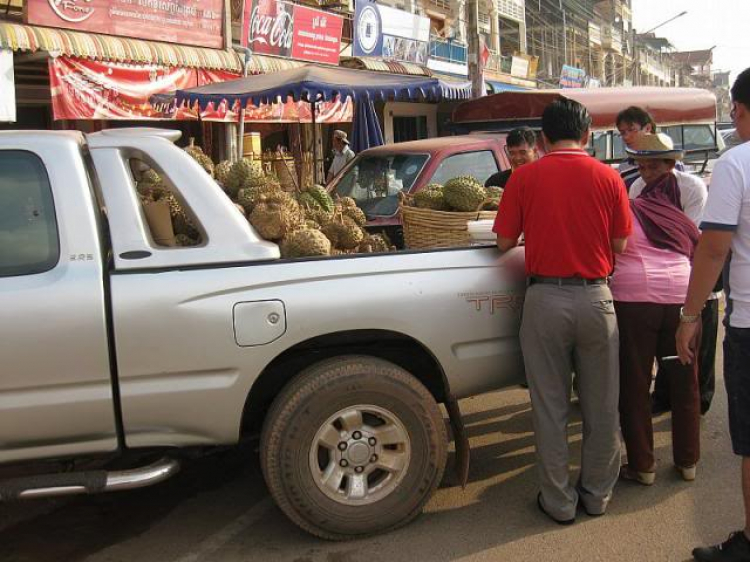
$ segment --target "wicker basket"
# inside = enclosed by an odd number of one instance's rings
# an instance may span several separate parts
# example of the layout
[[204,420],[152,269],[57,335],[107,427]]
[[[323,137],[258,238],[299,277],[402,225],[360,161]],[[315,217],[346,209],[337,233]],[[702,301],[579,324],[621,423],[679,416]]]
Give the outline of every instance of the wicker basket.
[[494,220],[497,212],[493,211],[458,212],[440,211],[414,207],[406,205],[406,197],[402,197],[399,204],[400,212],[402,218],[405,246],[410,249],[444,248],[466,246],[471,246],[471,237],[468,232],[467,222],[478,220]]

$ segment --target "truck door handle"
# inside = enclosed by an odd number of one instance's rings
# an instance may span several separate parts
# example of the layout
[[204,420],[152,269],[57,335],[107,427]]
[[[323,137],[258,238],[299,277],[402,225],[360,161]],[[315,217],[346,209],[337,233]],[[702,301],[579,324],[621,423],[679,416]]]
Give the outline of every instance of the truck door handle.
[[152,256],[151,252],[143,250],[137,251],[129,251],[119,254],[119,258],[126,260],[135,260],[144,259]]

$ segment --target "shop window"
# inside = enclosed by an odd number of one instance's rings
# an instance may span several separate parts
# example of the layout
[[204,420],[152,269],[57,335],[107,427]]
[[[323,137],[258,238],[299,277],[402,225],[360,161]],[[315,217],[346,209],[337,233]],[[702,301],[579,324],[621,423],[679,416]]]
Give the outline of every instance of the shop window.
[[394,142],[398,143],[415,140],[419,140],[428,138],[427,120],[427,116],[399,116],[393,118],[393,124]]
[[50,270],[57,264],[60,254],[59,238],[52,193],[45,167],[40,158],[30,152],[9,150],[0,151],[0,277],[37,274]]
[[483,183],[492,175],[500,171],[492,151],[478,151],[455,154],[448,157],[441,162],[434,174],[429,183],[445,184],[450,179],[460,176],[472,176]]

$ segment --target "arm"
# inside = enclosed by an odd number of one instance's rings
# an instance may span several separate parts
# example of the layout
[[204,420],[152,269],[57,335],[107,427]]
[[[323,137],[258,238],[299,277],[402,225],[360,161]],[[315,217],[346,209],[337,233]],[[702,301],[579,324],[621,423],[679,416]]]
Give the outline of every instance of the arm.
[[627,245],[627,239],[630,235],[632,231],[632,213],[626,188],[621,178],[616,177],[614,188],[615,190],[615,196],[610,237],[610,242],[612,250],[615,254],[620,254],[624,253]]
[[620,254],[624,253],[627,245],[627,238],[616,238],[611,240],[611,245],[612,249],[615,254]]
[[505,252],[517,246],[518,246],[518,238],[506,238],[499,235],[497,237],[497,245],[501,252]]
[[[700,314],[706,300],[713,288],[731,247],[731,241],[739,223],[745,188],[745,179],[739,167],[732,161],[724,157],[715,164],[711,191],[706,204],[702,225],[703,231],[695,253],[684,311],[685,316],[696,316]],[[683,364],[691,363],[696,357],[696,338],[698,322],[687,323],[681,322],[676,337],[677,352]]]
[[[721,272],[730,249],[732,238],[734,232],[730,230],[707,230],[702,235],[695,254],[684,310],[686,316],[700,315],[706,300],[712,291],[718,277]],[[687,364],[692,363],[696,355],[696,337],[698,322],[681,323],[678,329],[676,337],[677,351],[682,363]]]
[[513,174],[505,189],[493,227],[493,232],[497,233],[497,247],[503,252],[510,250],[518,245],[518,240],[523,230],[523,215],[519,191],[520,187],[517,180],[518,174]]

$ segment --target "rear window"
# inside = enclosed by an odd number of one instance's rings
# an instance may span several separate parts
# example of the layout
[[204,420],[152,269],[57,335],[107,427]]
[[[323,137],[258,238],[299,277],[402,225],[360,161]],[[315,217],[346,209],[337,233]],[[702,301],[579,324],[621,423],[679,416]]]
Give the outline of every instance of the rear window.
[[0,276],[12,276],[36,274],[52,269],[59,261],[60,247],[52,194],[46,170],[40,158],[30,152],[7,150],[0,152]]
[[340,197],[353,197],[368,217],[383,216],[391,216],[398,211],[398,192],[408,192],[421,172],[428,159],[428,154],[397,154],[395,155],[366,155],[357,158],[336,184],[336,191]]
[[472,176],[484,184],[488,178],[499,171],[495,157],[492,151],[482,151],[470,152],[455,154],[444,159],[438,167],[429,182],[432,183],[444,184],[449,180],[459,176]]

